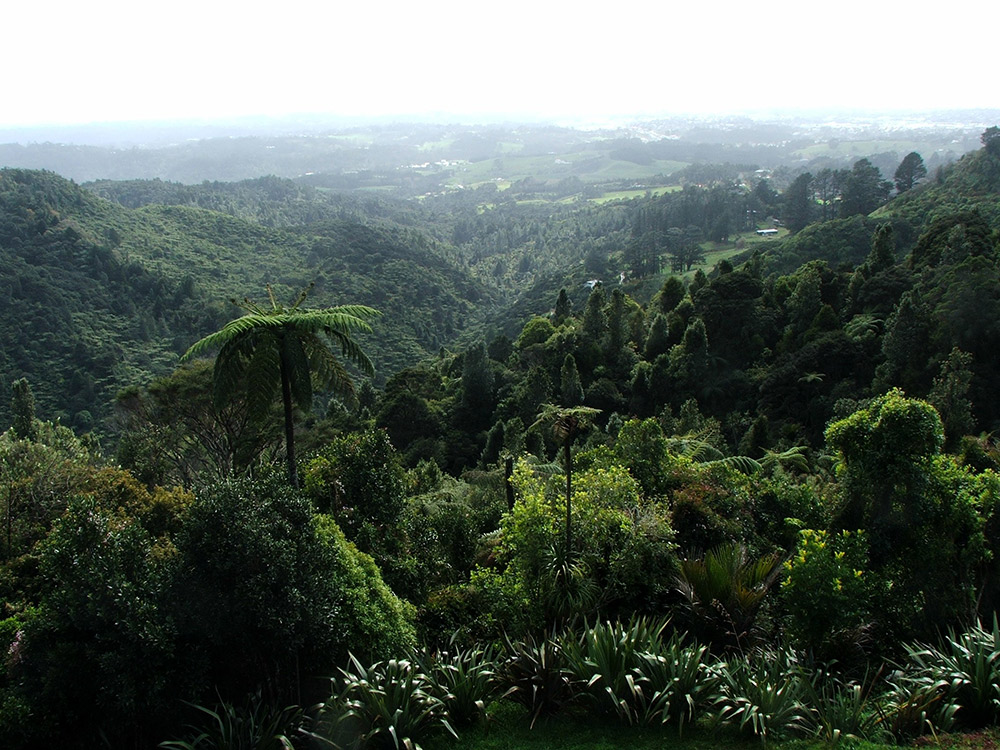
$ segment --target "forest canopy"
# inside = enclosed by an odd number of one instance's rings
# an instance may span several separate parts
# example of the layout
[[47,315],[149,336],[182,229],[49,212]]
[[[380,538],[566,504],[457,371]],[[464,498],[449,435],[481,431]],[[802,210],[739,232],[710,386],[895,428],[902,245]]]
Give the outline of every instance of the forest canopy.
[[[581,187],[524,177],[519,185],[413,200],[338,194],[308,182],[270,178],[193,186],[137,180],[80,186],[47,171],[0,170],[0,311],[0,373],[11,389],[0,410],[0,636],[9,656],[0,666],[0,732],[9,747],[192,746],[213,715],[271,728],[291,748],[316,740],[359,749],[470,732],[504,701],[522,706],[525,725],[547,716],[601,717],[622,724],[721,726],[759,737],[854,737],[899,743],[922,733],[996,726],[997,672],[986,674],[982,696],[954,654],[997,649],[998,562],[1000,331],[1000,160],[991,129],[979,149],[930,176],[919,153],[898,154],[892,175],[867,156],[841,167],[762,175],[745,164],[691,167],[677,189],[551,205],[541,195]],[[615,143],[615,157],[644,165],[674,147]],[[782,712],[754,704],[750,684],[795,696]],[[832,725],[832,707],[868,695],[850,723]],[[670,669],[690,665],[685,694]],[[421,707],[408,725],[400,704]]]

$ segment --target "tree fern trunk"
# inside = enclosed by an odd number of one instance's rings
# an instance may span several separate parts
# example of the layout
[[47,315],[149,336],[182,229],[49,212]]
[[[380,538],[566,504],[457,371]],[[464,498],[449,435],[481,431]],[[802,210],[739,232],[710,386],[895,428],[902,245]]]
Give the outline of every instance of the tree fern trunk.
[[571,553],[571,537],[572,533],[571,524],[571,510],[572,474],[571,437],[567,437],[564,443],[564,449],[566,476],[566,517],[565,540],[565,549],[564,558],[567,563],[569,562]]
[[279,343],[279,367],[281,383],[285,430],[287,471],[290,485],[294,488],[298,488],[294,444],[294,429],[291,385],[287,360],[283,338]]

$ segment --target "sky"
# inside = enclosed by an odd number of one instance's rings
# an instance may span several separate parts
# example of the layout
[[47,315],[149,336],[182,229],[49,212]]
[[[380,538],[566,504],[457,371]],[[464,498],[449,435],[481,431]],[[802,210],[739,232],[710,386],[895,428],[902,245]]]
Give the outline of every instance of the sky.
[[297,113],[328,113],[344,117],[442,115],[465,117],[552,118],[679,114],[728,114],[756,110],[849,110],[919,111],[960,108],[1000,108],[1000,89],[987,73],[995,68],[995,30],[1000,19],[1000,5],[986,0],[953,0],[920,6],[910,0],[841,0],[829,3],[801,0],[582,3],[545,0],[507,0],[497,3],[446,0],[346,2],[288,0],[268,3],[222,0],[49,0],[43,4],[16,0],[19,6],[5,9],[3,55],[7,74],[0,92],[0,127],[152,120],[197,120]]

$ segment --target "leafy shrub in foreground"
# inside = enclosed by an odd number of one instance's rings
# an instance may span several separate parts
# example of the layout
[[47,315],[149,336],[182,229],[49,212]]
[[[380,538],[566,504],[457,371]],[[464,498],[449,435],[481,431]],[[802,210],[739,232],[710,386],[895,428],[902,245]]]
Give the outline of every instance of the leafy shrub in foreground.
[[271,695],[290,698],[306,678],[328,673],[345,658],[348,648],[366,648],[365,657],[375,659],[405,652],[414,645],[411,610],[387,590],[373,561],[350,544],[330,517],[313,515],[309,501],[276,478],[270,482],[228,481],[203,489],[176,544],[183,564],[172,588],[178,603],[177,624],[187,641],[200,651],[205,684],[218,686],[225,700],[264,684]]
[[341,670],[338,692],[320,706],[314,726],[308,735],[328,747],[349,750],[365,750],[377,748],[420,750],[420,743],[445,731],[453,736],[458,737],[448,720],[444,702],[436,695],[433,681],[414,661],[393,659],[366,668],[351,654],[349,670]]
[[873,695],[877,679],[866,680],[862,683],[841,681],[821,672],[815,675],[809,684],[808,699],[809,706],[813,709],[810,716],[815,736],[830,745],[835,745],[843,741],[878,740],[885,734],[880,724],[881,715],[877,697]]
[[907,645],[906,673],[926,685],[939,684],[944,693],[944,703],[957,705],[954,719],[964,727],[977,728],[996,723],[1000,717],[1000,627],[995,616],[992,629],[987,630],[979,623],[961,634],[949,629],[941,647],[914,645]]
[[202,714],[203,724],[188,726],[191,731],[187,739],[164,741],[158,746],[167,750],[291,750],[294,746],[290,738],[300,727],[304,718],[302,710],[295,706],[277,709],[267,705],[259,693],[249,696],[243,705],[239,706],[224,702],[214,709],[198,705],[192,707]]
[[445,705],[452,726],[467,726],[487,717],[486,707],[497,692],[498,685],[492,648],[472,647],[433,655],[423,652],[419,658],[421,671],[429,676],[436,694]]
[[96,744],[101,733],[122,746],[150,739],[145,734],[165,720],[171,709],[169,697],[181,694],[189,683],[184,674],[173,623],[167,612],[165,589],[177,562],[169,547],[157,542],[141,524],[121,511],[105,511],[93,497],[75,497],[41,546],[40,571],[49,584],[39,606],[23,624],[18,657],[11,665],[11,674],[34,716],[47,716],[46,722],[32,722],[29,728],[36,744],[70,747]]
[[808,650],[820,661],[836,660],[843,663],[846,658],[863,658],[864,635],[873,620],[872,613],[885,582],[868,569],[868,541],[865,531],[845,531],[835,534],[822,530],[805,529],[800,532],[798,545],[794,555],[783,564],[785,578],[781,581],[780,594],[787,613],[786,628],[795,647]]
[[539,718],[553,715],[573,700],[573,684],[562,647],[556,638],[529,636],[521,641],[506,640],[507,655],[500,668],[500,680],[505,696],[525,707],[529,711],[532,727]]
[[793,656],[787,651],[773,652],[757,652],[744,660],[734,660],[720,666],[720,694],[716,703],[715,719],[718,723],[733,726],[740,730],[765,739],[805,732],[809,724],[810,710],[805,703],[807,696],[807,684],[805,675]]
[[685,723],[694,723],[717,697],[720,678],[707,646],[694,643],[687,644],[685,634],[676,633],[655,653],[639,653],[637,672],[642,677],[644,694],[642,722],[647,723],[657,722],[664,724],[674,720],[678,723],[678,733],[682,732]]
[[535,469],[523,461],[518,464],[512,481],[520,496],[511,513],[504,517],[500,542],[495,555],[496,572],[473,571],[472,583],[492,590],[486,604],[497,621],[505,623],[507,632],[524,633],[537,627],[592,614],[599,606],[602,611],[648,612],[659,609],[672,588],[676,562],[673,534],[665,506],[642,499],[636,482],[622,466],[588,467],[574,474],[571,524],[573,549],[566,553],[564,478]]
[[627,623],[599,623],[586,629],[577,638],[563,638],[563,647],[567,666],[579,688],[579,694],[600,712],[613,716],[624,722],[631,724],[638,720],[644,699],[641,677],[636,671],[640,653],[658,651],[667,621],[644,618],[637,618]]

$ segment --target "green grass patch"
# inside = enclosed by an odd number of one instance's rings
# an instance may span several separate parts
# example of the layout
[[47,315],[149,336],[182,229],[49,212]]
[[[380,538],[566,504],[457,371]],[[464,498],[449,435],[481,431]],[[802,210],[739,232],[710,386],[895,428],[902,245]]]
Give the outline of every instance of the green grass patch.
[[[459,740],[442,739],[434,746],[456,750],[618,750],[625,747],[634,750],[758,750],[765,747],[774,750],[829,750],[831,746],[817,739],[798,739],[762,744],[760,740],[742,736],[730,730],[712,729],[705,726],[685,727],[683,735],[679,736],[676,726],[670,724],[657,727],[631,727],[596,721],[586,716],[566,716],[540,722],[530,729],[527,714],[518,706],[505,703],[497,705],[493,720],[488,725],[461,731]],[[934,747],[943,750],[977,750],[1000,747],[1000,729],[993,729],[959,734],[943,734],[918,740],[913,744],[918,747]],[[862,741],[843,744],[853,750],[900,750],[898,745]]]
[[523,150],[525,144],[521,143],[504,141],[497,144],[498,150],[503,154],[515,154]]
[[788,229],[780,226],[777,234],[763,236],[756,234],[756,230],[741,233],[737,236],[743,239],[746,244],[769,243],[782,238],[787,237],[790,233]]
[[[530,728],[527,714],[518,706],[511,704],[500,704],[492,722],[487,725],[462,732],[459,740],[441,740],[437,745],[458,750],[619,750],[625,747],[634,750],[760,750],[763,746],[759,740],[739,736],[731,731],[712,731],[703,727],[685,727],[684,735],[678,736],[678,726],[670,724],[652,727],[632,727],[596,721],[590,716],[566,716],[536,723],[535,728]],[[768,743],[767,747],[800,750],[824,750],[829,747],[818,741],[800,741],[792,743]],[[883,746],[869,745],[870,750],[883,750]]]
[[[640,181],[659,175],[668,175],[688,165],[683,162],[665,160],[655,161],[648,165],[640,165],[630,162],[617,160],[591,151],[579,151],[568,153],[525,156],[514,153],[500,157],[462,165],[454,171],[448,182],[455,184],[476,184],[491,181],[498,178],[511,182],[530,177],[541,182],[557,181],[574,175],[587,183],[601,182]],[[639,195],[644,194],[645,190],[640,190]]]
[[653,196],[657,196],[669,193],[682,191],[683,187],[679,185],[671,185],[646,188],[640,188],[625,190],[610,191],[605,193],[600,197],[590,199],[590,203],[601,204],[617,200],[628,200],[634,198],[641,198],[648,195]]
[[360,133],[348,133],[346,134],[332,134],[323,136],[326,140],[342,142],[358,146],[373,145],[376,139],[371,135]]
[[641,165],[631,162],[611,159],[606,157],[602,157],[600,167],[587,175],[602,181],[615,179],[622,180],[632,179],[640,180],[659,175],[669,175],[685,167],[688,163],[669,160],[657,160],[648,165]]
[[934,147],[926,141],[910,140],[865,140],[853,141],[832,139],[834,140],[813,144],[794,152],[795,156],[808,159],[820,157],[855,157],[860,158],[865,155],[895,151],[901,154],[905,154],[912,151],[923,152],[934,152]]
[[442,150],[448,149],[454,144],[455,140],[453,137],[436,141],[427,141],[416,147],[418,151],[424,152]]

